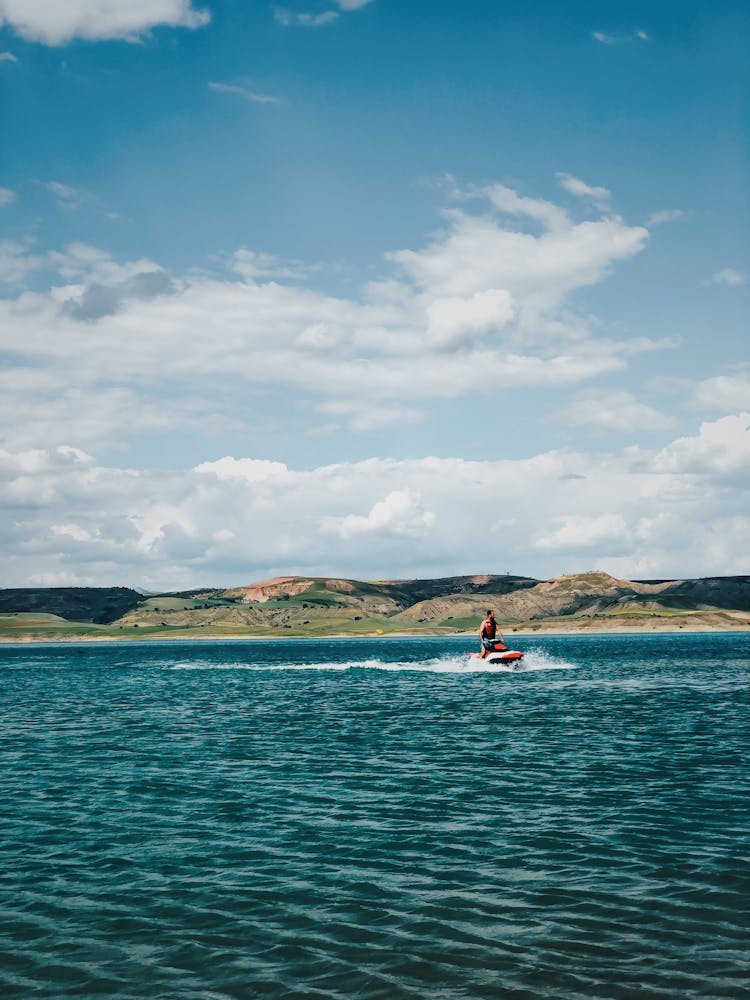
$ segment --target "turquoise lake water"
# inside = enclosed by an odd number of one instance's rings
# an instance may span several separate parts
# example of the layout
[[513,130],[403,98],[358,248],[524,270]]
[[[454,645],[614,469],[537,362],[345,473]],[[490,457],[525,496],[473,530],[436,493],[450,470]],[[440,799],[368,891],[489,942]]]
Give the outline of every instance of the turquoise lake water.
[[750,996],[749,702],[750,644],[747,635],[528,638],[513,641],[528,654],[521,670],[470,670],[464,654],[477,643],[463,638],[0,646],[0,997],[8,998],[397,998],[736,998]]

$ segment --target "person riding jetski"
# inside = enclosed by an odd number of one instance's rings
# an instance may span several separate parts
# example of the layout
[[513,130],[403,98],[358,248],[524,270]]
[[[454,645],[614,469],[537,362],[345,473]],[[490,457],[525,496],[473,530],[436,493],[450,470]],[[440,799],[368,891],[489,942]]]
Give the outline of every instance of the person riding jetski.
[[494,611],[491,609],[486,610],[486,616],[479,630],[479,634],[482,645],[482,651],[479,658],[484,658],[490,653],[496,651],[504,651],[508,648],[505,645],[503,633],[495,621]]

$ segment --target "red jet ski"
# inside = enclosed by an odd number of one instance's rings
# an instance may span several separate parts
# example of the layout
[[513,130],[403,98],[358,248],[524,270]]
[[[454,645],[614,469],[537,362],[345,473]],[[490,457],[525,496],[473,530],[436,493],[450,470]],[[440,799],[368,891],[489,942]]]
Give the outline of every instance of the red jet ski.
[[503,643],[498,640],[493,642],[491,650],[483,654],[475,652],[467,654],[469,658],[474,658],[494,665],[503,664],[513,664],[523,659],[523,653],[519,651],[509,650]]

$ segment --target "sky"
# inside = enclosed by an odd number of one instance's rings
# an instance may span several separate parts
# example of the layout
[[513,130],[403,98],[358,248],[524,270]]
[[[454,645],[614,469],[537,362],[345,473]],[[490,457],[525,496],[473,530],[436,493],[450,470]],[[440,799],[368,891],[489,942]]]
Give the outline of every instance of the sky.
[[747,341],[750,312],[750,10],[738,0],[627,3],[412,0],[0,0],[0,380],[0,532],[4,555],[0,586],[127,585],[147,590],[236,585],[291,574],[379,579],[507,572],[541,578],[597,569],[632,580],[750,573],[750,354]]

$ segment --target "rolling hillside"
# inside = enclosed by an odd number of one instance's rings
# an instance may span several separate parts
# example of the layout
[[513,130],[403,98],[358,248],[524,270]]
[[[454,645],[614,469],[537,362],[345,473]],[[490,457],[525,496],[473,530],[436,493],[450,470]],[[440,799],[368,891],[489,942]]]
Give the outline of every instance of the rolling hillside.
[[419,633],[453,633],[476,630],[487,607],[493,607],[503,628],[510,631],[684,628],[697,630],[750,628],[750,576],[676,580],[626,581],[599,571],[541,581],[510,575],[488,575],[419,580],[364,581],[318,577],[276,577],[233,589],[205,589],[145,596],[126,588],[65,588],[0,590],[0,638],[119,638],[358,634]]

